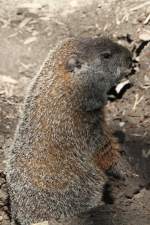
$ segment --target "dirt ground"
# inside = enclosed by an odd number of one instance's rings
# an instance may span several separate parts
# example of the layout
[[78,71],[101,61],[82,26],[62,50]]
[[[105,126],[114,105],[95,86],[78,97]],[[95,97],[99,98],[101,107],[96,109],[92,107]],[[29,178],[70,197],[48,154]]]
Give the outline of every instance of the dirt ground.
[[79,0],[13,0],[0,0],[0,224],[5,225],[10,225],[10,214],[8,200],[7,188],[4,171],[4,152],[11,144],[15,129],[19,118],[26,89],[29,85],[33,76],[35,75],[48,52],[58,41],[71,36],[99,36],[104,35],[109,36],[126,46],[133,52],[137,62],[137,72],[130,78],[131,86],[117,100],[108,102],[107,109],[107,121],[114,130],[115,135],[119,138],[124,153],[134,172],[134,176],[129,178],[124,185],[116,184],[114,188],[116,192],[116,199],[113,204],[109,203],[100,210],[100,225],[150,225],[150,59],[150,0],[91,0],[87,1]]

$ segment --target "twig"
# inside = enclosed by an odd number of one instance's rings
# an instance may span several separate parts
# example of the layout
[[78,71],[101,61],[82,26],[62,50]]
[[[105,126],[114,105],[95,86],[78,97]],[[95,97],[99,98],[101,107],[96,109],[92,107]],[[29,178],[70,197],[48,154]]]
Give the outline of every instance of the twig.
[[143,100],[144,96],[141,96],[140,99],[138,94],[135,95],[135,100],[132,110],[134,111],[139,103]]
[[146,18],[143,23],[144,25],[148,24],[148,23],[150,20],[150,13]]
[[130,9],[130,11],[135,11],[148,5],[150,5],[150,2],[146,2],[144,3],[139,5],[135,7]]

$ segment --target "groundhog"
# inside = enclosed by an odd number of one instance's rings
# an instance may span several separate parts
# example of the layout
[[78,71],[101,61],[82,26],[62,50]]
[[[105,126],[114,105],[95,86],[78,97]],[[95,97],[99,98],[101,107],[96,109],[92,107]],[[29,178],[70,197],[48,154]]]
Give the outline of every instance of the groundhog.
[[116,85],[119,80],[124,76],[128,74],[131,64],[131,53],[125,48],[106,38],[81,38],[77,39],[71,38],[62,42],[54,51],[49,54],[40,71],[33,81],[25,101],[23,113],[15,135],[14,142],[9,152],[7,162],[6,170],[10,196],[12,217],[15,222],[22,225],[26,225],[47,220],[65,218],[78,215],[103,204],[102,198],[103,192],[103,188],[107,179],[106,171],[118,164],[120,156],[118,142],[113,138],[110,130],[105,123],[105,118],[104,107],[107,101],[107,94],[111,87]]

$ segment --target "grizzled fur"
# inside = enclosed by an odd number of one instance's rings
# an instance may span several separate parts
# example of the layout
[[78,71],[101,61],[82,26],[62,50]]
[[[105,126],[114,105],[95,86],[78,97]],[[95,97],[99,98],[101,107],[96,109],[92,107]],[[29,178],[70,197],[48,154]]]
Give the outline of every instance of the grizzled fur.
[[102,204],[102,199],[103,187],[107,179],[105,171],[118,162],[119,158],[119,148],[117,142],[112,136],[105,122],[104,112],[103,108],[107,99],[107,93],[111,87],[115,85],[128,71],[131,63],[131,56],[128,50],[110,40],[103,38],[76,39],[68,39],[60,44],[48,57],[44,63],[38,75],[34,79],[27,96],[22,117],[18,126],[13,144],[8,155],[7,166],[6,170],[11,202],[12,215],[13,219],[22,225],[28,225],[32,223],[48,220],[52,218],[63,218],[80,214]]

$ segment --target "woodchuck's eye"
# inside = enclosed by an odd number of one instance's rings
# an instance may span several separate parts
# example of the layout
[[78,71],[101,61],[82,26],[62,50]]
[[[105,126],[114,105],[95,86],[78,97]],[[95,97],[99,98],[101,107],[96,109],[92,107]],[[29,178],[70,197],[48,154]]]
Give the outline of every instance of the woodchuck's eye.
[[101,56],[106,59],[108,59],[112,57],[112,55],[111,51],[107,50],[109,51],[105,51],[101,53]]
[[77,56],[78,55],[74,55],[70,56],[70,57],[67,62],[66,65],[67,70],[71,72],[73,72],[75,68],[79,68],[77,69],[81,68],[81,63]]

